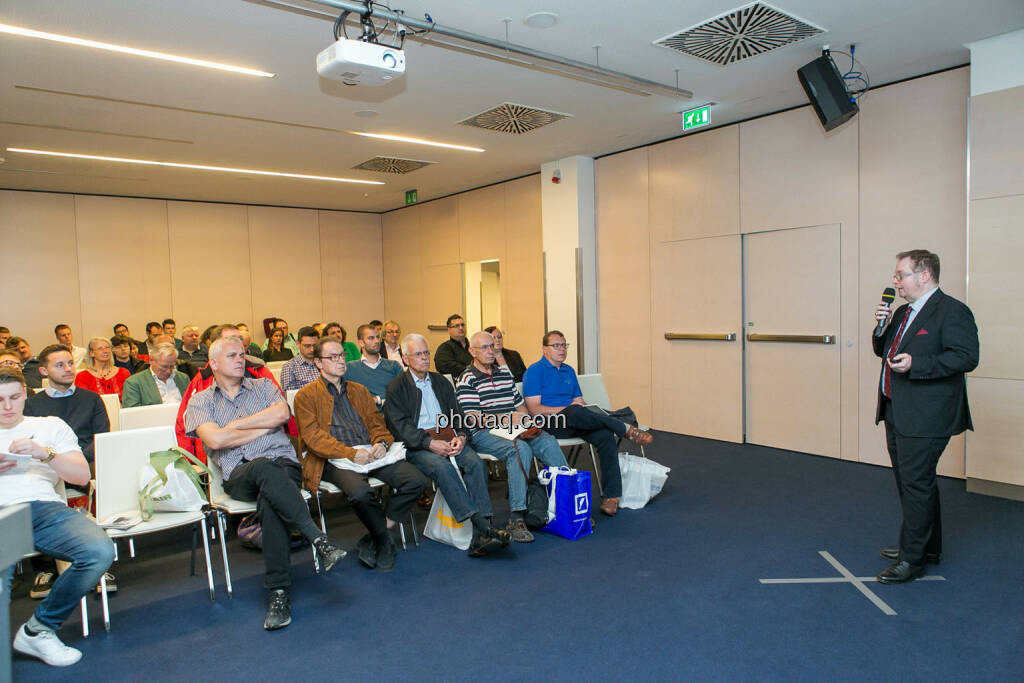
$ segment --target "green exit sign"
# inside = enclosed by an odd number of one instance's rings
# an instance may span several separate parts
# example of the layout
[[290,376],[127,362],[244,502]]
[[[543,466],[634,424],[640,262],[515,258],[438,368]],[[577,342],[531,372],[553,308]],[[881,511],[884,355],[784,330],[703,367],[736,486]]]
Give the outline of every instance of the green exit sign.
[[685,131],[700,127],[705,126],[710,124],[710,113],[711,105],[707,105],[688,111],[682,112],[682,129]]
[[405,205],[411,205],[417,203],[418,199],[418,192],[415,188],[411,190],[407,190],[405,194]]

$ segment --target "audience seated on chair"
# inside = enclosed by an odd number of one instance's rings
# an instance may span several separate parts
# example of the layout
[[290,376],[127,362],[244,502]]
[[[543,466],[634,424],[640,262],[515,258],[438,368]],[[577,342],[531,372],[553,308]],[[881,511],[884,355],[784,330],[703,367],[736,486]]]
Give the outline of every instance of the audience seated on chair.
[[115,336],[110,338],[111,349],[113,358],[113,363],[117,367],[126,369],[131,375],[147,367],[145,361],[138,359],[137,354],[132,355],[136,348],[133,341],[129,337]]
[[330,322],[324,328],[324,336],[334,337],[344,345],[346,361],[349,362],[360,359],[360,352],[359,348],[354,342],[346,341],[347,337],[347,331],[337,322]]
[[468,347],[467,333],[465,320],[459,314],[454,314],[448,317],[446,323],[449,339],[439,346],[435,355],[435,367],[438,373],[450,375],[453,379],[461,375],[462,371],[472,363],[473,359],[469,352]]
[[[24,472],[9,472],[17,463],[0,453],[0,508],[26,502],[31,508],[34,545],[39,551],[72,564],[53,583],[45,599],[38,605],[29,619],[17,629],[13,644],[14,651],[38,658],[53,666],[68,666],[81,660],[82,652],[61,642],[56,632],[85,595],[93,589],[112,562],[114,555],[113,544],[104,532],[87,516],[69,508],[55,489],[60,478],[74,485],[87,485],[90,479],[90,469],[72,429],[58,417],[24,416],[26,389],[21,371],[0,366],[0,450],[32,457]],[[13,570],[13,566],[4,573],[5,588],[9,586]],[[64,351],[68,364],[73,362],[70,353]]]
[[88,354],[87,349],[73,345],[73,334],[71,328],[66,324],[62,323],[55,326],[54,332],[57,343],[66,347],[72,354],[76,369],[82,368],[88,359]]
[[176,350],[180,350],[182,348],[183,340],[175,337],[176,331],[176,323],[174,319],[170,318],[167,318],[162,321],[162,325],[164,333],[172,338]]
[[300,329],[298,335],[298,355],[287,361],[281,368],[281,388],[285,391],[293,389],[299,389],[316,380],[319,376],[318,366],[314,363],[314,348],[320,336],[313,327],[307,326]]
[[383,336],[380,349],[380,355],[386,359],[395,361],[405,370],[405,366],[400,347],[401,329],[400,325],[394,320],[386,320],[383,326]]
[[42,377],[39,371],[39,361],[32,354],[31,348],[27,341],[22,337],[12,336],[6,341],[6,348],[16,351],[19,356],[21,363],[21,369],[28,387],[35,389],[41,388],[41,383]]
[[[372,476],[394,487],[385,512],[368,481],[368,475],[331,464],[345,459],[362,466],[385,456],[394,439],[387,429],[373,397],[363,385],[344,379],[346,364],[342,344],[332,337],[326,337],[316,342],[313,350],[320,377],[299,390],[294,399],[295,415],[302,441],[307,450],[302,462],[303,482],[308,491],[316,492],[323,478],[345,492],[359,519],[369,532],[358,542],[358,558],[364,566],[390,572],[396,562],[396,545],[388,530],[395,522],[408,517],[427,480],[412,464],[404,460],[373,469]],[[305,339],[300,331],[300,348]]]
[[568,345],[561,331],[551,330],[543,336],[543,357],[528,369],[524,378],[523,391],[528,409],[535,415],[562,415],[565,419],[565,427],[545,427],[556,438],[579,437],[593,445],[598,451],[603,501],[599,509],[610,517],[616,514],[622,491],[621,475],[618,458],[618,438],[625,437],[637,444],[646,445],[652,441],[652,435],[611,417],[591,411],[585,407],[575,370],[565,363]]
[[[145,354],[147,357],[151,356],[157,345],[159,343],[158,338],[165,334],[162,326],[159,322],[154,321],[147,323],[146,328],[147,337],[146,342],[146,349]],[[173,344],[173,338],[171,338],[172,342]]]
[[154,350],[148,369],[131,376],[125,381],[122,396],[122,407],[126,408],[167,403],[179,403],[188,386],[189,380],[184,373],[176,369],[176,351],[171,343],[162,343]]
[[506,367],[512,375],[515,382],[521,382],[526,370],[526,366],[520,354],[516,351],[504,346],[504,342],[503,335],[500,329],[495,326],[489,326],[484,330],[491,334],[494,340],[495,352],[495,363]]
[[139,354],[145,354],[145,342],[133,339],[128,328],[125,323],[116,323],[113,328],[113,332],[114,336],[122,336],[130,339],[134,347],[132,354],[134,358]]
[[495,341],[489,332],[476,332],[470,340],[470,352],[475,360],[460,376],[456,384],[456,395],[463,414],[476,425],[470,428],[471,444],[478,452],[490,454],[504,461],[508,472],[509,505],[511,513],[507,528],[515,542],[530,542],[535,539],[525,525],[524,516],[526,510],[527,478],[534,456],[546,466],[558,467],[568,465],[555,437],[542,431],[528,440],[518,438],[514,441],[489,433],[492,428],[506,429],[511,433],[512,425],[522,425],[523,421],[532,422],[523,400],[507,367],[495,364]]
[[373,396],[378,406],[382,406],[388,383],[402,372],[402,366],[396,362],[381,357],[380,352],[381,341],[378,332],[371,324],[359,325],[357,332],[357,343],[361,351],[361,357],[347,366],[346,379],[362,385],[368,389]]
[[[262,351],[259,346],[253,343],[250,330],[246,323],[237,323],[236,327],[242,335],[243,342],[246,346],[246,353],[250,362],[258,359],[262,363]],[[205,355],[205,347],[204,352]]]
[[189,363],[196,371],[204,365],[208,361],[206,348],[200,344],[200,331],[198,326],[192,325],[188,325],[182,329],[181,345],[178,349],[177,360]]
[[90,361],[87,367],[77,373],[74,382],[76,386],[101,394],[116,394],[120,397],[122,393],[123,384],[129,378],[131,373],[126,369],[115,365],[112,356],[112,346],[108,339],[101,337],[95,337],[89,340],[88,351]]
[[[264,328],[267,332],[267,342],[264,348],[266,349],[270,348],[270,340],[274,329],[281,329],[283,333],[282,347],[286,348],[292,352],[292,356],[298,355],[298,346],[297,341],[293,335],[289,333],[289,327],[287,321],[281,318],[269,318],[264,320]],[[274,360],[287,360],[282,357]],[[270,324],[268,329],[268,322]]]
[[[406,459],[437,484],[457,521],[471,520],[474,534],[468,552],[471,557],[484,556],[508,545],[512,537],[506,530],[494,528],[491,523],[493,513],[487,489],[486,470],[478,455],[468,444],[468,432],[464,429],[438,429],[439,416],[461,414],[452,385],[439,374],[429,371],[430,353],[426,339],[422,335],[410,334],[403,339],[402,347],[408,369],[388,384],[384,409],[387,429],[395,438],[404,442],[407,450]],[[462,473],[462,481],[449,460],[453,460]]]
[[262,355],[263,361],[268,362],[287,361],[292,359],[294,355],[292,350],[284,346],[285,332],[282,328],[273,328],[267,341],[267,346]]
[[297,529],[312,543],[325,571],[330,571],[346,554],[314,524],[301,492],[302,471],[292,444],[282,427],[289,421],[290,413],[279,388],[268,379],[251,377],[246,368],[245,348],[239,336],[225,336],[212,343],[209,353],[212,381],[206,388],[193,395],[184,418],[187,436],[201,439],[211,459],[223,472],[225,493],[239,500],[257,502],[262,529],[262,545],[265,570],[264,585],[268,592],[268,610],[263,627],[268,630],[283,628],[291,622],[289,587],[291,583],[290,530]]

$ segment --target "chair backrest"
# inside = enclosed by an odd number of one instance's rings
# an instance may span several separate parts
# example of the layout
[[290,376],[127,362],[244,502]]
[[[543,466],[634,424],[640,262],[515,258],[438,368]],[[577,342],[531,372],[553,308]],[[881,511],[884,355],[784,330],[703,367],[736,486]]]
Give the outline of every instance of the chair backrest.
[[120,428],[119,414],[121,409],[119,396],[116,394],[101,394],[100,396],[103,401],[110,423],[110,431],[118,431]]
[[290,389],[286,391],[286,400],[288,404],[290,411],[294,416],[294,404],[295,396],[299,390],[297,389]]
[[176,402],[169,404],[160,404],[121,409],[119,419],[122,430],[137,429],[160,426],[174,425],[180,404]]
[[149,464],[149,453],[166,450],[176,444],[172,425],[125,430],[95,435],[96,503],[96,518],[103,521],[112,515],[138,511],[139,473],[143,465]]
[[40,388],[45,390],[45,389],[49,387],[49,379],[45,377],[41,379],[41,386]]
[[218,464],[214,462],[213,458],[208,458],[207,465],[210,470],[209,485],[209,501],[214,502],[229,497],[224,490],[223,485],[223,474],[221,469]]
[[447,379],[454,389],[455,385],[455,381],[452,375],[448,374],[444,374],[443,377]]
[[268,368],[277,384],[280,386],[281,380],[281,366],[275,367],[269,367],[270,364],[268,364]]
[[612,410],[609,397],[601,375],[600,373],[579,375],[578,378],[584,401],[588,404],[596,405],[606,410]]
[[271,371],[276,370],[280,371],[280,370],[287,361],[271,361],[265,363],[266,367]]

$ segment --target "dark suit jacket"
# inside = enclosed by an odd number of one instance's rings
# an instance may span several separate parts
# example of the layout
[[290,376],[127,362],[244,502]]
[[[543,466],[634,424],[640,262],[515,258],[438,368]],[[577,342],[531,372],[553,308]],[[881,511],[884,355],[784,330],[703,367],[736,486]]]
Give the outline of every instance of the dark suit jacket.
[[[965,304],[937,290],[930,297],[904,333],[896,353],[908,353],[912,357],[909,373],[891,373],[892,410],[895,429],[903,436],[918,437],[934,437],[951,436],[973,428],[967,399],[965,374],[976,368],[979,358],[979,344],[977,328],[971,311]],[[897,332],[909,304],[904,304],[895,311],[891,321],[882,337],[871,336],[875,354],[883,360]],[[879,381],[875,424],[883,419],[884,399]]]
[[[419,428],[418,423],[423,393],[416,387],[411,371],[406,370],[392,380],[387,386],[384,413],[387,428],[396,440],[403,441],[409,450],[428,450],[431,439],[426,431]],[[449,381],[436,372],[429,372],[428,376],[434,393],[443,412],[447,415],[464,415],[457,401],[454,389]],[[460,425],[455,430],[458,435],[469,437],[467,430]],[[464,419],[458,419],[461,424]]]

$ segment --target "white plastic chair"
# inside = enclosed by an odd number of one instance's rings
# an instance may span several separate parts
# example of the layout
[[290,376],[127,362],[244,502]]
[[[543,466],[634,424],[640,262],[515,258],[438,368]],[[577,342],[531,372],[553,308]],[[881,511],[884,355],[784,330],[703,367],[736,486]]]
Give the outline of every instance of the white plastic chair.
[[[342,489],[329,481],[321,479],[319,488],[315,495],[315,499],[320,520],[320,525],[321,529],[325,534],[327,533],[325,520],[321,505],[321,494],[326,494],[330,495],[342,493]],[[410,515],[410,525],[415,545],[419,546],[418,536],[416,530],[414,514],[411,510]],[[404,527],[404,522],[399,521],[398,524],[403,551],[407,549],[407,545]],[[373,488],[380,488],[386,486],[386,483],[371,476],[368,479],[368,484]],[[324,467],[332,466],[328,464]]]
[[274,379],[278,386],[280,386],[281,380],[281,366],[275,367],[269,367],[268,363],[268,367]]
[[280,370],[287,361],[272,361],[265,364],[268,369],[272,371],[277,370],[279,375]]
[[299,389],[290,389],[285,392],[286,399],[290,411],[294,416],[294,405],[295,395],[298,393]]
[[[166,450],[176,444],[172,425],[128,430],[95,435],[96,490],[95,494],[97,519],[101,522],[118,515],[139,515],[139,472],[144,465],[149,464],[149,453]],[[126,530],[106,529],[107,534],[115,541],[122,538],[130,539],[136,536],[199,523],[201,528],[210,599],[215,599],[213,576],[209,552],[207,518],[203,511],[190,512],[155,512],[151,520],[142,522]],[[110,623],[105,579],[100,583],[105,627],[109,631]]]
[[117,431],[120,429],[119,414],[121,409],[119,396],[116,394],[102,394],[100,395],[107,413],[110,425],[110,431]]
[[180,404],[176,402],[168,404],[159,404],[126,408],[120,410],[119,420],[122,430],[138,429],[161,426],[174,426]]

